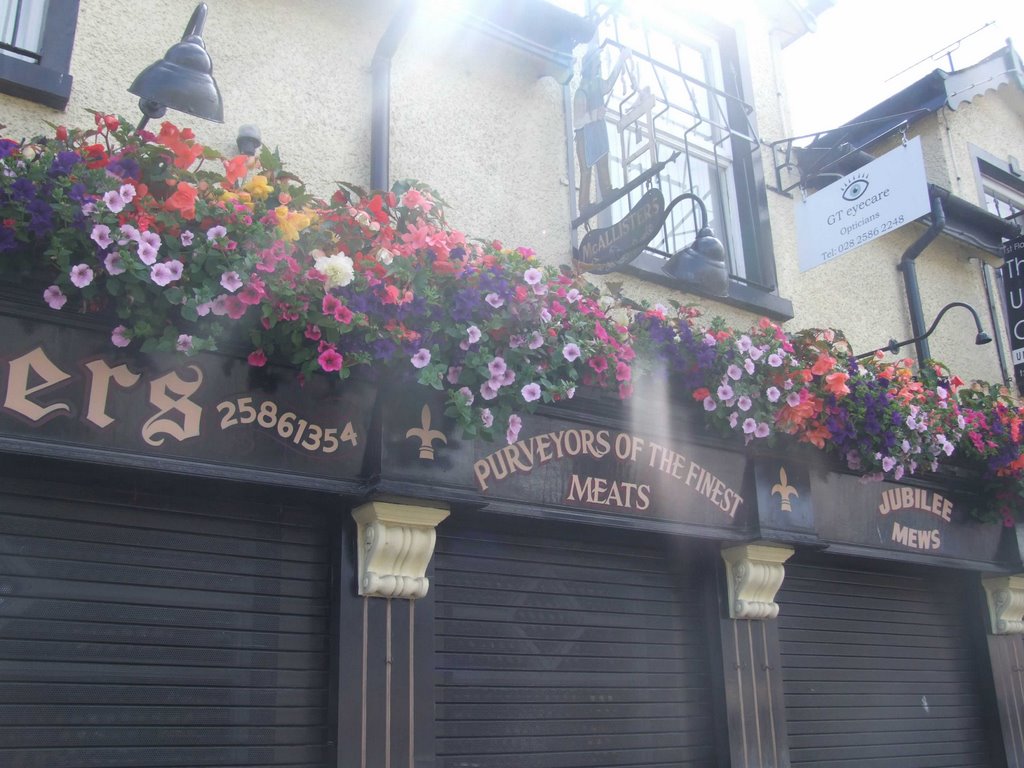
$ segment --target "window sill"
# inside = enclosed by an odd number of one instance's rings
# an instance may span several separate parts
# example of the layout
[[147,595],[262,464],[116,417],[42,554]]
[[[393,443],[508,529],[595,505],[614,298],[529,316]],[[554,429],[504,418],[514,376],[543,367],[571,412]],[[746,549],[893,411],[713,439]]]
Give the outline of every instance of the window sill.
[[70,97],[73,78],[70,74],[6,56],[0,54],[0,93],[32,101],[59,110],[64,110]]
[[701,292],[697,286],[681,283],[661,271],[662,259],[644,251],[624,270],[628,273],[650,282],[690,293],[745,310],[762,314],[773,320],[783,322],[794,318],[793,302],[778,295],[745,283],[731,280],[729,286],[729,295],[725,297],[712,296]]

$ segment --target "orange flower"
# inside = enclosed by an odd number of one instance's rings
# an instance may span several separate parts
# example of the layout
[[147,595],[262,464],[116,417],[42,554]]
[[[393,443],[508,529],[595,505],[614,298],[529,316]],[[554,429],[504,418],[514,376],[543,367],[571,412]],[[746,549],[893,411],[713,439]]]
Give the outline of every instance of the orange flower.
[[824,375],[833,369],[836,363],[836,360],[825,353],[821,353],[811,368],[811,373],[819,376]]
[[175,211],[180,212],[183,218],[190,220],[196,218],[195,203],[198,192],[195,187],[185,182],[178,182],[177,187],[177,191],[166,200],[165,205],[166,210],[173,212]]
[[229,188],[235,185],[238,180],[245,177],[248,169],[248,158],[244,155],[237,155],[229,161],[227,160],[222,161],[225,167],[225,178],[222,184],[225,188]]
[[841,372],[835,372],[825,377],[825,390],[839,398],[840,397],[850,394],[850,390],[846,383],[849,377],[848,374]]
[[693,399],[700,402],[704,400],[710,396],[710,392],[706,387],[702,387],[695,390],[692,394]]
[[799,436],[799,441],[809,443],[822,450],[825,446],[825,441],[830,439],[832,436],[829,430],[824,426],[820,424],[816,424],[811,428]]

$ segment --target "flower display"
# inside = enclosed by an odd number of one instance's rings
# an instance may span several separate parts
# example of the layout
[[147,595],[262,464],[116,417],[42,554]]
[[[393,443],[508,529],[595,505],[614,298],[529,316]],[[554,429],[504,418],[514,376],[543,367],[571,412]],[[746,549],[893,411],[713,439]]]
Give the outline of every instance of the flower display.
[[571,399],[581,385],[629,399],[639,378],[664,372],[704,416],[709,427],[754,447],[788,439],[830,452],[854,472],[897,480],[952,460],[974,462],[994,484],[997,512],[1009,523],[1022,488],[1024,413],[1002,388],[979,384],[967,386],[939,366],[916,371],[910,361],[855,360],[837,331],[790,333],[766,318],[747,331],[729,328],[720,320],[706,321],[694,308],[639,305],[605,295],[584,277],[544,265],[531,250],[468,237],[446,224],[444,202],[427,186],[403,181],[387,192],[342,185],[329,200],[318,200],[266,149],[258,158],[226,157],[200,144],[192,132],[165,121],[157,134],[131,130],[115,117],[98,113],[90,130],[58,129],[55,137],[20,142],[0,138],[0,271],[6,279],[42,278],[39,299],[55,311],[102,312],[111,318],[111,344],[192,355],[241,340],[249,364],[259,368],[274,360],[295,367],[298,376],[329,375],[345,379],[357,368],[388,368],[402,379],[446,393],[447,411],[467,436],[516,441],[528,415],[542,405]]

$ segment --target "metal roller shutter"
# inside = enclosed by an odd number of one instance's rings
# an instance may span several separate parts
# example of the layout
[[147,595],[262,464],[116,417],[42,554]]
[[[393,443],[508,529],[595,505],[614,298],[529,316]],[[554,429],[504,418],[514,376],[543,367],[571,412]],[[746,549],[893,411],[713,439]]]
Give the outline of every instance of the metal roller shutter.
[[323,518],[253,502],[207,504],[218,511],[200,513],[117,503],[8,493],[0,493],[0,765],[24,768],[95,768],[235,766],[324,766],[328,693],[328,541]]
[[778,620],[792,766],[880,768],[939,768],[995,765],[990,754],[978,655],[985,653],[971,641],[966,627],[965,589],[970,577],[928,569],[908,573],[845,561],[824,565],[786,564],[786,578],[777,599],[782,609]]
[[650,768],[713,765],[715,735],[703,589],[696,583],[696,567],[686,573],[674,572],[655,539],[614,532],[582,540],[583,531],[552,530],[531,522],[529,535],[442,527],[435,560],[437,701],[436,712],[438,768],[587,768],[642,765]]

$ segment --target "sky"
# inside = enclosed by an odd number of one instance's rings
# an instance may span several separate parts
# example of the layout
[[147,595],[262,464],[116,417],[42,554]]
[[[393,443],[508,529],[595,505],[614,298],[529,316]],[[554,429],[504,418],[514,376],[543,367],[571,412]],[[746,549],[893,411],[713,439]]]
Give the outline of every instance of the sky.
[[949,69],[949,60],[945,53],[950,50],[954,67],[965,68],[1004,46],[1007,38],[1011,38],[1018,53],[1024,50],[1024,0],[857,0],[836,0],[835,5],[818,16],[816,31],[803,36],[784,50],[783,61],[794,136],[835,128],[937,68]]

